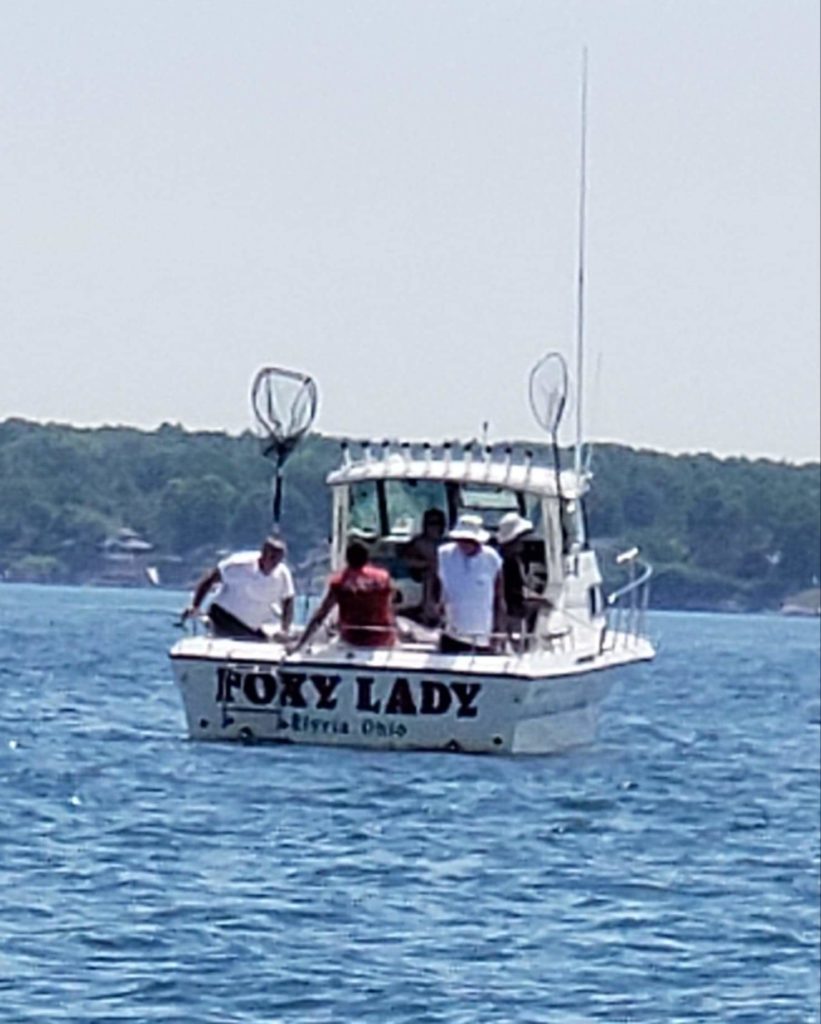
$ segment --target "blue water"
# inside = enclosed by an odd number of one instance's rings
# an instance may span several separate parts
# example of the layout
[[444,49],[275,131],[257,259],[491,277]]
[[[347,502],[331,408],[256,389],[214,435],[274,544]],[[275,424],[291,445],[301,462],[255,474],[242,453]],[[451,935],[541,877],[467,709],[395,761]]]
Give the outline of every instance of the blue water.
[[152,591],[101,591],[0,585],[0,894],[0,1020],[12,1022],[340,1022],[344,1024],[535,1024],[539,1022],[819,1022],[819,623],[768,617],[657,615],[650,620],[660,657],[615,688],[605,707],[597,744],[570,754],[527,759],[198,744],[188,741],[166,658],[183,595]]

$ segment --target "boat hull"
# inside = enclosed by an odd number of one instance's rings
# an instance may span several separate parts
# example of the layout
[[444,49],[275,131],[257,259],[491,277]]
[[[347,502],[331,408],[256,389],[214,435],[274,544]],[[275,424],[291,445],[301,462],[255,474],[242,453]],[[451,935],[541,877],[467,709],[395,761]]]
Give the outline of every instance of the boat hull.
[[480,655],[445,655],[422,651],[363,651],[346,647],[327,654],[289,657],[276,645],[188,637],[171,650],[174,677],[181,693],[191,739],[317,744],[400,750],[444,750],[477,753],[551,753],[590,742],[595,738],[598,710],[620,669],[653,656],[650,646],[588,658],[582,663],[568,656],[530,658]]

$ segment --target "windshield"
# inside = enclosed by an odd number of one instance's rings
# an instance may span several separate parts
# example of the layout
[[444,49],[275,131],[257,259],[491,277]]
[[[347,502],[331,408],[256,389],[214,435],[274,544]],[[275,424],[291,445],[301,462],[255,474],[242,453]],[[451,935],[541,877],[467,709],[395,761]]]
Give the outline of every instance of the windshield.
[[481,515],[485,527],[493,531],[503,516],[510,512],[521,512],[523,507],[518,493],[505,488],[496,486],[465,486],[459,485],[458,500],[458,512],[468,512]]
[[397,541],[408,540],[421,531],[423,514],[430,509],[437,509],[444,513],[446,522],[450,525],[464,512],[480,515],[486,528],[494,533],[502,516],[510,512],[517,512],[527,517],[538,531],[542,523],[541,504],[536,496],[493,485],[463,485],[458,483],[419,479],[405,480],[387,480],[355,482],[349,489],[349,532],[366,540],[389,537]]
[[424,511],[434,508],[443,512],[447,520],[447,504],[445,486],[441,481],[411,480],[386,480],[356,483],[351,486],[349,492],[349,520],[351,533],[372,538],[389,536],[399,540],[408,540],[421,530]]

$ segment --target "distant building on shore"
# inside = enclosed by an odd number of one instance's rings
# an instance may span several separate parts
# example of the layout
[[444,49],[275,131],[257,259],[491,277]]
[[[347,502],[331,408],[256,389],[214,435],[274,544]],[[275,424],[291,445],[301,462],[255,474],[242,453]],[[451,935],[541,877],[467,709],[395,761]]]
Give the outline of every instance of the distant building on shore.
[[101,584],[125,586],[144,585],[151,577],[149,570],[153,568],[155,546],[129,527],[122,527],[114,534],[103,541],[101,545],[101,563],[99,572],[93,582]]
[[821,587],[813,587],[786,597],[780,608],[781,614],[793,616],[821,616]]

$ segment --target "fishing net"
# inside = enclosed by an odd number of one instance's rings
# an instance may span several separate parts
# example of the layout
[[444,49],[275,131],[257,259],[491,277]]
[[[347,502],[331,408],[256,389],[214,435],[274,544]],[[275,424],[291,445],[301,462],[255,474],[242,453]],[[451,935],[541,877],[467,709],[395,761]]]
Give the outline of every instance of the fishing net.
[[559,352],[550,352],[532,368],[529,379],[529,397],[531,409],[538,424],[555,439],[566,405],[568,389],[568,372],[566,362]]
[[551,352],[538,361],[531,371],[529,381],[529,394],[530,406],[537,423],[550,434],[557,493],[561,497],[562,493],[561,480],[561,457],[558,442],[558,430],[566,405],[568,389],[568,372],[566,362],[559,352]]
[[275,459],[275,480],[273,504],[273,520],[275,526],[279,524],[282,501],[282,475],[285,462],[315,421],[318,403],[318,391],[316,383],[309,375],[300,372],[278,367],[267,367],[260,370],[254,379],[251,390],[252,409],[263,444],[263,455]]

